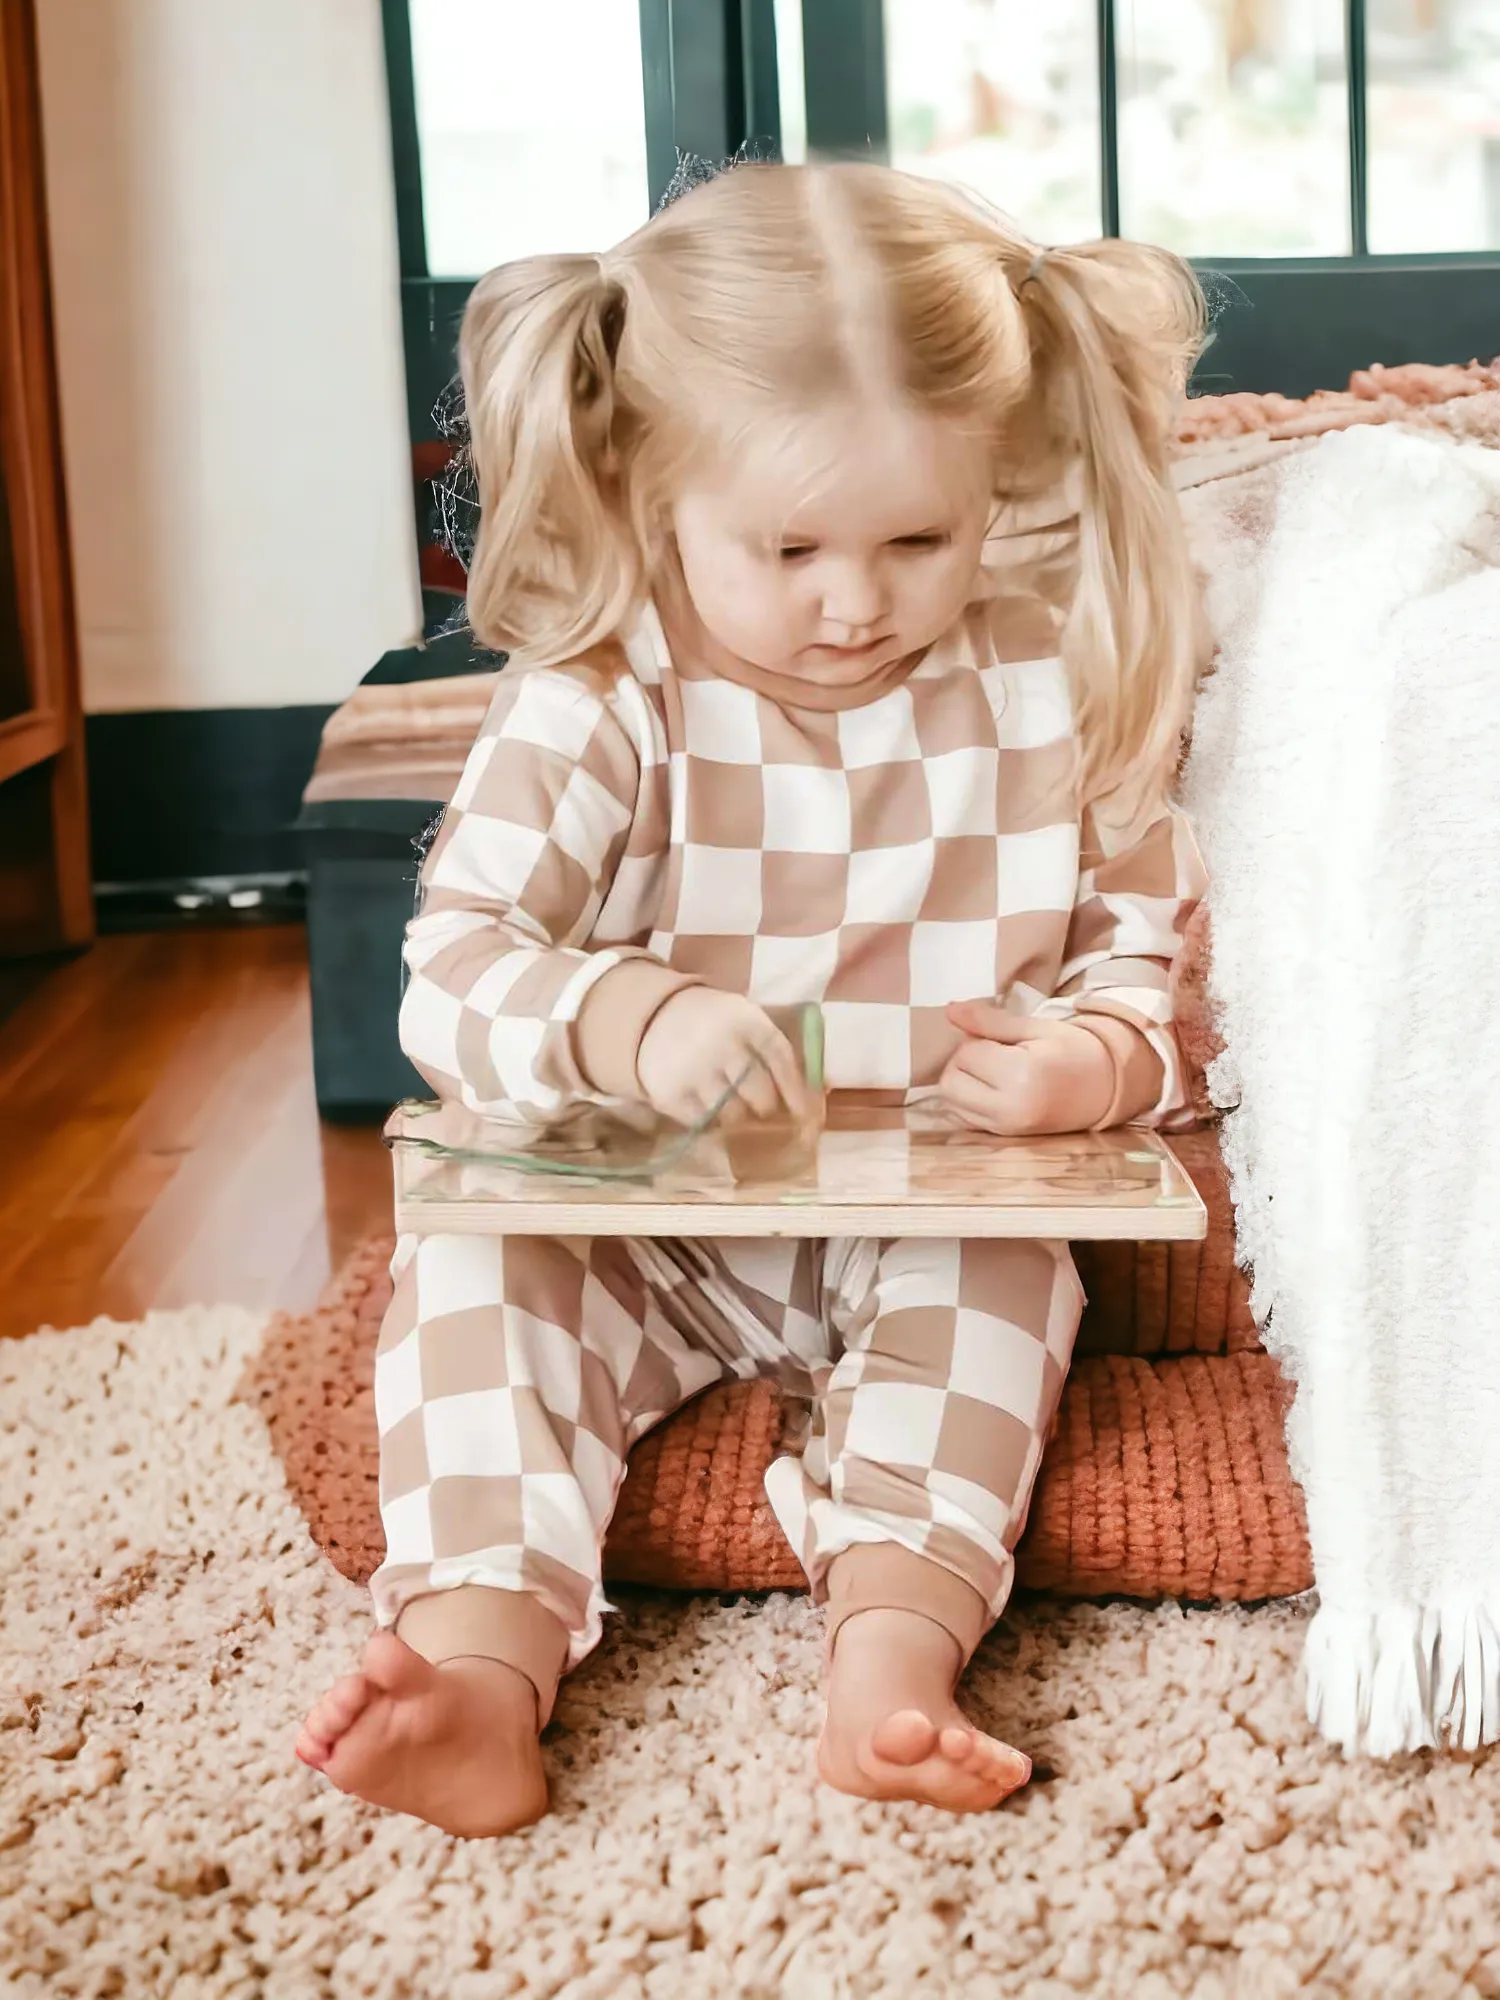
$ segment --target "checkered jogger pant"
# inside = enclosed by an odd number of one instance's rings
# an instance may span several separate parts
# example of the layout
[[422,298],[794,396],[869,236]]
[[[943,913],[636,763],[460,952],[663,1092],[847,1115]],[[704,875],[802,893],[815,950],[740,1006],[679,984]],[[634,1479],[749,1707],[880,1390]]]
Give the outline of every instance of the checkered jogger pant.
[[968,1583],[994,1620],[1003,1611],[1043,1449],[1051,1433],[1084,1299],[1067,1244],[1049,1241],[564,1239],[455,1235],[402,1236],[394,1257],[395,1292],[380,1337],[375,1377],[386,1559],[371,1581],[378,1622],[391,1625],[412,1599],[468,1583],[531,1594],[568,1630],[570,1667],[597,1643],[607,1603],[600,1580],[600,1550],[633,1442],[697,1393],[722,1380],[772,1373],[806,1408],[800,1454],[780,1457],[767,1472],[767,1494],[821,1601],[832,1557],[859,1544],[901,1547]]

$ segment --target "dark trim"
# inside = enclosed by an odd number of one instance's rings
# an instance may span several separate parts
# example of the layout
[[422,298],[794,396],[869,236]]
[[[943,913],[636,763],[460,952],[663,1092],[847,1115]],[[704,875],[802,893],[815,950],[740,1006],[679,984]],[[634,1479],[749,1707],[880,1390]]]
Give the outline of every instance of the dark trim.
[[639,0],[641,48],[650,202],[653,210],[671,179],[676,165],[676,143],[672,113],[675,94],[675,83],[671,26],[671,0]]
[[163,882],[95,883],[99,934],[133,934],[166,930],[241,928],[304,922],[307,902],[306,870],[286,873],[184,878]]
[[742,0],[639,0],[642,64],[651,206],[655,208],[675,172],[679,151],[716,162],[733,155],[746,137],[746,64]]
[[[1195,376],[1196,393],[1274,390],[1299,397],[1319,388],[1342,388],[1352,371],[1378,362],[1490,360],[1500,349],[1500,255],[1458,254],[1314,260],[1197,260],[1215,311],[1214,339]],[[409,280],[403,287],[410,416],[415,439],[435,438],[430,407],[456,369],[456,334],[470,280]]]
[[1198,265],[1215,311],[1214,337],[1194,376],[1195,394],[1278,391],[1291,397],[1344,386],[1352,372],[1376,363],[1491,361],[1500,349],[1500,256],[1456,256],[1292,261],[1244,260]]
[[1348,106],[1349,189],[1351,248],[1354,255],[1361,258],[1368,253],[1368,188],[1366,0],[1346,0],[1346,54]]
[[408,0],[382,0],[382,18],[389,101],[400,267],[403,279],[425,276],[428,271],[419,138]]
[[810,157],[889,160],[889,132],[882,0],[803,0],[803,48],[808,150]]
[[1120,230],[1120,185],[1118,129],[1118,87],[1115,0],[1097,0],[1097,39],[1100,130],[1101,217],[1103,236],[1118,237]]
[[441,435],[432,415],[437,399],[458,373],[457,340],[463,310],[476,278],[404,278],[401,288],[403,335],[410,433],[413,442],[437,440]]
[[740,37],[742,78],[743,136],[761,154],[779,158],[781,146],[780,92],[774,0],[738,0],[740,15]]
[[118,885],[192,877],[270,875],[303,867],[302,839],[293,829],[330,705],[271,708],[132,712],[91,715],[86,724],[94,880]]

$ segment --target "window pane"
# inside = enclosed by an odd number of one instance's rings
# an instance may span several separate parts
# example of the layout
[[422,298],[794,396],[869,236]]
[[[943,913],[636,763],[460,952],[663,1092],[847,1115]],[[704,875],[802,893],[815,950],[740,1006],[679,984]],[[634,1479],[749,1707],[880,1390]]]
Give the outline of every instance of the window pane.
[[[1071,241],[1098,235],[1101,225],[1095,0],[882,0],[890,161],[900,169],[965,184],[1014,217],[1029,233],[1047,241]],[[808,123],[803,90],[802,15],[819,0],[774,0],[784,159],[804,159]]]
[[802,34],[802,0],[774,0],[780,121],[781,131],[780,154],[785,163],[802,163],[806,156],[806,114]]
[[1100,234],[1101,218],[1096,0],[883,0],[891,163],[901,169],[966,184],[1017,220],[1026,233],[1048,242],[1076,241]]
[[475,276],[502,261],[543,251],[589,251],[605,249],[648,218],[649,200],[638,7],[622,0],[409,0],[429,271],[436,276]]
[[1122,233],[1194,256],[1346,255],[1350,252],[1347,79],[1343,0],[1116,0]]
[[1500,4],[1495,0],[1367,0],[1367,94],[1370,248],[1380,253],[1481,250],[1500,247]]

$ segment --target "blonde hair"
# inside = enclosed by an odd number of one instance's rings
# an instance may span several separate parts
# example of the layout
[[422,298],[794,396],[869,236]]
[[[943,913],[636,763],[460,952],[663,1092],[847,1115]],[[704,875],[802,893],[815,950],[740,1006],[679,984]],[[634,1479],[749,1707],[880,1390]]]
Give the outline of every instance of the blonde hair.
[[727,449],[747,428],[865,393],[893,395],[992,437],[997,501],[1050,488],[1076,463],[1082,481],[1077,576],[1063,637],[1083,752],[1082,796],[1137,796],[1171,781],[1201,655],[1196,583],[1167,466],[1170,428],[1205,327],[1202,295],[1188,265],[1159,249],[1110,239],[1042,252],[1000,216],[957,189],[874,165],[753,165],[719,175],[674,203],[606,256],[533,257],[495,269],[475,288],[464,316],[459,352],[482,519],[469,576],[469,619],[482,640],[536,666],[571,659],[615,635],[647,590],[666,546],[666,510],[675,480],[708,443]]

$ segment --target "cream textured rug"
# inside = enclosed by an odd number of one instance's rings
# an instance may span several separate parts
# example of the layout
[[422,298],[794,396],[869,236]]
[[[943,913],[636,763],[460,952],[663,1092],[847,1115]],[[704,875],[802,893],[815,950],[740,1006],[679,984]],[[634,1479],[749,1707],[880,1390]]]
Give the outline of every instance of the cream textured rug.
[[1038,1779],[994,1816],[954,1822],[926,1809],[864,1805],[817,1787],[811,1769],[818,1718],[816,1616],[805,1603],[629,1596],[604,1648],[566,1687],[549,1741],[557,1814],[510,1843],[466,1845],[346,1801],[292,1761],[290,1744],[307,1701],[354,1658],[367,1624],[364,1597],[318,1554],[290,1497],[261,1418],[239,1392],[265,1322],[223,1307],[0,1344],[0,1572],[4,1590],[0,1770],[0,1989],[25,1996],[424,2000],[775,2000],[1126,1997],[1417,2000],[1500,1995],[1494,1856],[1500,1851],[1500,1751],[1347,1764],[1306,1725],[1297,1683],[1307,1601],[1208,1611],[1024,1598],[984,1648],[969,1689],[978,1716],[1034,1755]]

